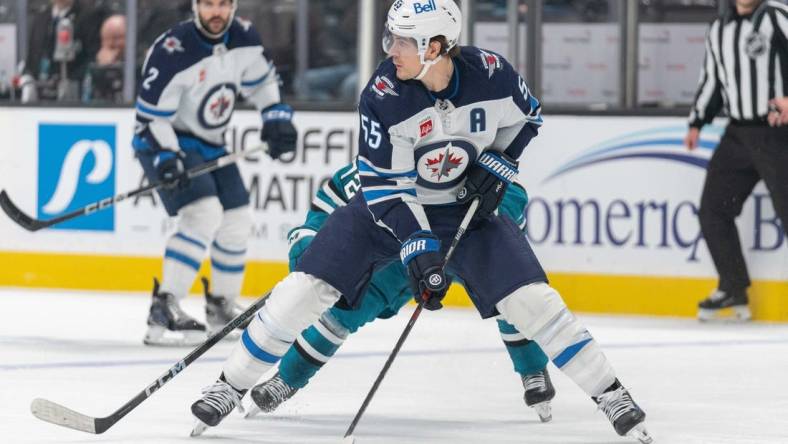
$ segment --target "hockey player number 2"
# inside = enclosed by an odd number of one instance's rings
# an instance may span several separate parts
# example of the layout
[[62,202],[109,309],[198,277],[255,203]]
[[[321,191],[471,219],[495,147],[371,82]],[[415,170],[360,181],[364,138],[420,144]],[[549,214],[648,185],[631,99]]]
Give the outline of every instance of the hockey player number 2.
[[382,139],[382,135],[380,132],[380,124],[373,120],[362,114],[361,117],[361,123],[362,129],[364,136],[365,141],[371,149],[375,149],[379,148]]
[[147,90],[149,90],[151,86],[151,84],[159,75],[159,71],[156,67],[151,67],[148,72],[148,76],[146,78],[143,83],[143,88]]

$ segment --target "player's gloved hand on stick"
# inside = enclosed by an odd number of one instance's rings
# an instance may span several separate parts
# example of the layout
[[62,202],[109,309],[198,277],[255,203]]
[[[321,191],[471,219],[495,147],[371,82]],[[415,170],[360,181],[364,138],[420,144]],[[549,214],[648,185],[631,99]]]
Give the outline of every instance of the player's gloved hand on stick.
[[470,167],[464,186],[460,189],[457,198],[460,203],[467,203],[478,197],[480,199],[479,206],[474,216],[474,220],[482,220],[491,216],[498,207],[504,196],[507,187],[514,179],[518,173],[518,162],[505,154],[495,151],[484,151],[475,164]]
[[440,252],[440,240],[429,231],[420,231],[409,237],[402,245],[400,255],[403,264],[407,267],[412,289],[416,293],[415,298],[418,303],[426,291],[425,309],[436,310],[442,308],[441,300],[445,297],[449,284],[443,270],[443,258]]
[[186,188],[189,184],[189,178],[186,176],[184,164],[185,154],[181,151],[163,150],[159,151],[154,160],[154,167],[156,168],[159,180],[165,189]]
[[297,131],[292,122],[293,111],[290,106],[282,103],[278,103],[265,108],[262,113],[263,126],[261,132],[261,140],[267,143],[269,148],[268,154],[275,160],[279,158],[283,154],[295,151],[297,140]]

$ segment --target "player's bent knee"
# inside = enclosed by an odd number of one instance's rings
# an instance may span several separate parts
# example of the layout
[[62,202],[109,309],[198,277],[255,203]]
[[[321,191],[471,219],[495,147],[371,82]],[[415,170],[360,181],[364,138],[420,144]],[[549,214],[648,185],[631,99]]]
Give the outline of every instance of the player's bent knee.
[[558,314],[566,309],[566,305],[556,290],[545,283],[540,282],[521,287],[495,305],[503,317],[520,331],[527,338],[534,339],[536,334]]
[[274,288],[271,296],[264,307],[260,314],[268,317],[272,326],[280,330],[277,334],[294,338],[304,329],[319,319],[322,314],[340,298],[340,292],[324,281],[308,274],[301,272],[292,272]]
[[197,200],[181,208],[178,213],[179,217],[178,225],[179,231],[199,237],[202,240],[209,240],[213,238],[221,223],[223,211],[220,201],[217,197],[213,196]]

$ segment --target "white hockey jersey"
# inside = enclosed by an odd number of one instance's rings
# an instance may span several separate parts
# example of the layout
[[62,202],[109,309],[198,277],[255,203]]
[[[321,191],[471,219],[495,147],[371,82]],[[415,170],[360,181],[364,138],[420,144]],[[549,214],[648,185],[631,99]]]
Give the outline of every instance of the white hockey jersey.
[[362,94],[359,107],[360,126],[358,166],[364,198],[376,221],[390,229],[401,242],[417,231],[430,229],[423,206],[455,204],[457,192],[463,185],[469,166],[474,163],[482,151],[490,149],[502,152],[517,160],[542,123],[539,101],[531,95],[524,80],[503,57],[489,51],[467,46],[462,48],[460,56],[454,59],[454,73],[447,89],[437,93],[428,91],[419,80],[400,81],[396,77],[396,69],[390,59],[380,65]]
[[149,51],[143,69],[136,106],[136,124],[134,145],[136,149],[184,148],[184,144],[203,143],[217,147],[225,146],[224,133],[240,94],[260,111],[270,105],[280,102],[278,79],[273,65],[266,60],[259,35],[251,24],[236,18],[221,40],[213,41],[202,35],[192,21],[182,22],[159,37]]

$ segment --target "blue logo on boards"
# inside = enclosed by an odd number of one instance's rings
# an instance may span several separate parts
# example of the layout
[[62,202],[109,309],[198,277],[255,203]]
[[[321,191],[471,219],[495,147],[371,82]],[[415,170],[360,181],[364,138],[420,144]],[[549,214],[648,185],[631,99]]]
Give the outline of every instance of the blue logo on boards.
[[[37,206],[38,218],[49,219],[75,210],[115,194],[115,170],[114,163],[116,147],[116,125],[95,125],[39,124],[38,179],[38,201]],[[86,216],[76,218],[52,227],[56,229],[114,231],[114,209],[111,207]]]
[[718,145],[720,137],[724,131],[724,127],[710,125],[705,128],[699,143],[699,149],[688,152],[684,146],[683,138],[686,132],[686,126],[676,127],[661,127],[625,134],[619,137],[605,141],[597,145],[567,161],[548,176],[543,182],[547,182],[572,171],[604,163],[636,159],[653,159],[687,165],[705,170],[708,165],[711,155]]

